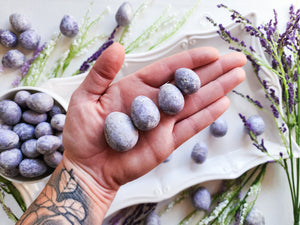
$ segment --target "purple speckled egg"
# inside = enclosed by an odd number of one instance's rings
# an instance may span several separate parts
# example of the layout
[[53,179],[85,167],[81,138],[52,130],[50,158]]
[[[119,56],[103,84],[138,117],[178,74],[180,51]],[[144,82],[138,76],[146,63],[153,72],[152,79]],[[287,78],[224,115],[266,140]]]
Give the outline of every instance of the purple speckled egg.
[[37,177],[43,175],[47,170],[47,166],[44,161],[43,161],[39,159],[23,159],[19,165],[19,170],[20,174],[24,177],[31,178]]
[[128,2],[124,2],[119,8],[115,15],[115,18],[118,25],[121,26],[125,27],[125,26],[129,25],[133,17],[133,10],[131,4]]
[[14,100],[20,107],[25,108],[27,107],[26,102],[27,98],[32,94],[30,92],[25,90],[21,90],[22,91],[19,91],[15,94],[14,99]]
[[157,126],[160,120],[160,113],[157,107],[153,101],[149,98],[145,96],[137,96],[133,101],[131,105],[131,118],[135,126],[140,130],[146,131],[154,128]]
[[200,164],[204,162],[206,160],[208,152],[208,148],[206,144],[203,142],[197,142],[194,146],[192,150],[191,157],[194,162],[198,164]]
[[37,139],[36,148],[37,146],[37,151],[42,154],[50,154],[57,150],[62,144],[62,142],[60,138],[54,135],[45,135]]
[[19,136],[14,132],[10,130],[4,129],[0,129],[0,150],[4,150],[14,148],[18,146],[19,142]]
[[78,23],[74,17],[69,15],[65,15],[62,19],[60,25],[60,30],[62,34],[66,36],[71,38],[75,36],[76,36],[79,31]]
[[158,104],[160,109],[165,113],[169,115],[174,115],[178,113],[183,109],[184,105],[184,98],[181,92],[175,85],[168,83],[165,84],[160,87],[160,89],[158,95]]
[[175,76],[174,74],[176,86],[183,92],[181,93],[188,94],[186,95],[192,94],[196,92],[200,89],[201,83],[199,76],[192,70],[187,68],[180,68],[175,71]]
[[14,13],[9,16],[9,20],[13,29],[17,32],[20,33],[31,28],[31,24],[28,18],[24,15],[18,13]]
[[106,141],[110,146],[112,148],[117,151],[127,151],[133,148],[136,144],[138,140],[138,131],[134,126],[129,116],[124,113],[120,112],[112,112],[106,117],[105,124],[105,135]]
[[11,100],[4,100],[0,101],[0,118],[2,122],[8,125],[13,125],[17,124],[20,120],[22,115],[22,111],[18,104]]
[[62,131],[64,127],[66,115],[64,114],[57,114],[53,116],[50,122],[52,128],[53,128],[58,131]]
[[4,151],[0,153],[0,166],[7,169],[16,168],[20,163],[23,157],[21,150],[16,148],[12,148],[14,149],[11,149]]
[[42,92],[38,92],[29,96],[26,101],[27,106],[32,110],[39,113],[45,113],[51,110],[54,104],[54,100],[49,94]]
[[58,151],[57,151],[53,152],[54,153],[44,155],[43,158],[47,165],[52,168],[56,168],[62,159],[63,155]]
[[222,117],[219,118],[210,125],[210,133],[215,137],[221,137],[225,136],[228,130],[228,126],[226,120]]
[[[264,132],[265,126],[264,120],[258,115],[254,115],[250,116],[247,120],[247,124],[250,126],[252,133],[253,131],[254,135],[258,136],[262,134]],[[249,131],[247,128],[247,132],[249,133]]]
[[16,124],[13,128],[13,131],[18,135],[21,141],[25,141],[29,139],[31,139],[34,137],[34,133],[35,129],[34,126],[31,125],[26,123],[20,123]]
[[9,48],[16,47],[18,42],[18,38],[17,38],[16,34],[15,34],[12,32],[8,30],[5,30],[0,33],[0,43],[5,47]]
[[208,211],[210,207],[211,201],[211,196],[208,190],[204,187],[198,187],[196,191],[193,193],[192,197],[192,201],[193,205],[196,209],[201,210]]
[[51,127],[50,123],[46,122],[42,122],[36,125],[34,133],[36,138],[38,138],[45,135],[52,135],[53,133],[52,127]]
[[12,49],[5,53],[2,59],[2,65],[7,68],[16,69],[20,68],[25,62],[25,58],[24,54],[19,51],[20,50]]
[[36,144],[37,140],[35,139],[31,139],[26,141],[21,145],[21,150],[23,154],[27,157],[31,158],[35,158],[39,156],[41,154],[37,151]]
[[38,113],[32,110],[25,110],[27,111],[23,112],[22,117],[23,120],[28,123],[31,124],[35,125],[41,123],[41,122],[45,122],[47,119],[47,114],[45,113]]
[[23,32],[22,32],[19,37],[19,42],[21,46],[25,49],[30,50],[34,50],[38,47],[40,40],[40,35],[37,34],[36,31],[32,30],[27,30]]

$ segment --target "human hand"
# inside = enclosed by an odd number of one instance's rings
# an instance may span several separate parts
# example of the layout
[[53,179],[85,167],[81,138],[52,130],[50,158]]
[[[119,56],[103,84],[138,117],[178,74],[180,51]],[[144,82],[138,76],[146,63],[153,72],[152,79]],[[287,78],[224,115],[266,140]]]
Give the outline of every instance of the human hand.
[[[244,80],[245,74],[241,68],[246,62],[245,56],[240,53],[233,53],[219,57],[218,51],[213,48],[202,48],[189,50],[166,58],[144,68],[112,84],[113,79],[122,66],[124,59],[124,48],[116,42],[102,54],[84,81],[74,93],[70,102],[63,134],[63,141],[65,149],[64,158],[64,163],[83,171],[90,176],[103,188],[117,191],[120,186],[145,174],[162,162],[181,144],[216,120],[229,107],[229,99],[224,95]],[[185,107],[178,115],[171,116],[161,113],[161,120],[157,127],[149,131],[143,132],[139,131],[139,140],[134,148],[126,152],[118,152],[110,148],[104,138],[104,122],[107,115],[113,111],[119,111],[130,115],[131,104],[134,98],[139,95],[144,95],[150,98],[157,104],[157,97],[160,86],[167,82],[172,82],[175,70],[181,67],[192,68],[200,77],[202,86],[198,92],[185,97]]]

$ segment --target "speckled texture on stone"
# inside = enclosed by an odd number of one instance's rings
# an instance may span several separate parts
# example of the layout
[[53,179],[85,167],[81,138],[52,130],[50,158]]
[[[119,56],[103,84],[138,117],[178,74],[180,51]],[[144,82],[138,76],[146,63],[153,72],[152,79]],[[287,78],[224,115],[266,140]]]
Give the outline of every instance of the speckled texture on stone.
[[62,19],[60,25],[60,30],[62,34],[66,36],[71,38],[75,36],[76,36],[79,31],[79,27],[77,22],[74,17],[69,15],[65,15]]
[[2,122],[8,125],[13,125],[17,124],[20,120],[22,115],[22,111],[20,107],[13,101],[9,100],[3,100],[1,101],[0,102],[0,118]]
[[24,54],[19,51],[15,49],[12,49],[5,53],[2,59],[2,63],[4,67],[13,69],[17,69],[21,67],[25,62],[25,58]]
[[175,76],[174,74],[175,79],[175,83],[177,87],[181,90],[181,92],[188,95],[192,94],[196,92],[200,89],[201,83],[199,76],[192,70],[187,68],[180,68],[175,71]]
[[18,146],[19,140],[19,136],[14,132],[10,130],[2,129],[0,129],[0,150],[4,150],[13,148],[17,146]]
[[125,26],[129,25],[133,17],[133,10],[131,4],[128,2],[124,2],[119,8],[117,12],[116,13],[115,18],[118,25],[121,26],[125,27]]
[[47,171],[47,167],[44,161],[43,161],[39,159],[26,159],[22,160],[19,166],[19,170],[20,174],[24,177],[31,178],[37,177],[42,175]]
[[50,111],[54,104],[54,100],[53,99],[49,94],[41,92],[40,92],[32,94],[28,97],[26,103],[29,108],[36,112],[40,113],[44,113]]
[[183,109],[184,105],[184,98],[181,92],[175,85],[168,83],[165,84],[160,87],[160,89],[158,95],[158,104],[160,109],[165,113],[170,115],[174,115],[178,113]]
[[138,140],[138,131],[134,126],[129,116],[121,112],[112,112],[106,117],[105,124],[105,137],[107,142],[110,146],[112,148],[117,151],[127,151],[133,148],[136,144]]
[[135,126],[140,130],[146,131],[154,128],[157,126],[160,120],[160,114],[159,110],[153,101],[149,98],[145,96],[137,96],[133,101],[131,107],[131,118]]

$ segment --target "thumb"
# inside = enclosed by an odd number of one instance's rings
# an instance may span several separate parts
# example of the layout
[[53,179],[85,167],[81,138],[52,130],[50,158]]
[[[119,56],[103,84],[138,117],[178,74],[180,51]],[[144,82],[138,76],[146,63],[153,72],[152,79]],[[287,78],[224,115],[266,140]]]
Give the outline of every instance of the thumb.
[[84,80],[80,86],[77,91],[84,92],[89,95],[96,95],[97,100],[101,94],[103,94],[121,68],[125,57],[125,53],[124,48],[120,43],[114,43],[104,51],[97,60],[87,76]]

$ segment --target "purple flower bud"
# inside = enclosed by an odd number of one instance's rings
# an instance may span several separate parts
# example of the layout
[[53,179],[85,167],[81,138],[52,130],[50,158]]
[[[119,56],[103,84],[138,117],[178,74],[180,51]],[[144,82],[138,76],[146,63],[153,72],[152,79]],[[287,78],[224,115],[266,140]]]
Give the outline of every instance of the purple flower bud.
[[281,151],[279,154],[282,159],[283,157],[283,153]]
[[279,104],[279,98],[276,96],[275,91],[273,88],[270,88],[269,91],[269,95],[274,102],[275,104]]
[[279,118],[279,113],[275,106],[273,105],[270,106],[274,117],[277,118]]
[[296,102],[294,100],[294,89],[293,84],[294,83],[290,82],[288,84],[288,102],[289,112],[292,113],[294,106]]

